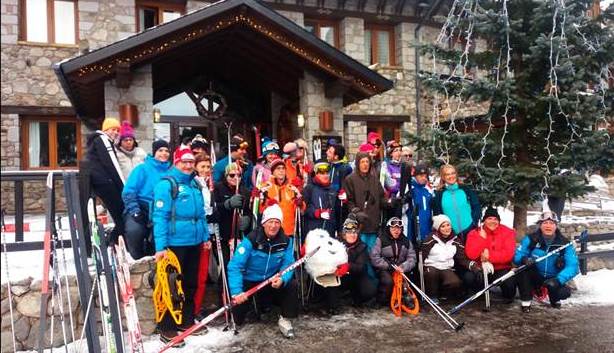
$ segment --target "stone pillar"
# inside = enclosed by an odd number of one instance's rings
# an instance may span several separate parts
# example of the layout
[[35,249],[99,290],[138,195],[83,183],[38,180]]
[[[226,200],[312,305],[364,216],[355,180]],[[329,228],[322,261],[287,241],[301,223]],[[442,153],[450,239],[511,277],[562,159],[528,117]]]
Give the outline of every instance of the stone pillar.
[[304,14],[301,12],[285,11],[277,10],[276,12],[294,22],[298,25],[302,27],[304,27]]
[[346,149],[346,153],[349,160],[353,160],[355,155],[358,151],[359,145],[366,141],[367,133],[367,123],[360,121],[348,121],[345,131],[345,136],[344,145]]
[[16,114],[1,114],[1,158],[0,165],[3,170],[19,170],[20,166],[20,149],[19,116]]
[[92,50],[108,45],[136,33],[136,21],[135,10],[136,12],[135,0],[107,1],[87,0],[83,1],[79,0],[78,4],[79,28],[79,37],[88,41],[84,46]]
[[4,44],[16,44],[18,36],[18,0],[2,0],[1,9],[1,42],[4,46]]
[[364,19],[358,18],[346,17],[341,21],[339,26],[340,34],[340,49],[356,60],[366,65],[369,65],[366,59],[365,48]]
[[[324,83],[305,71],[304,78],[299,81],[300,112],[306,117],[305,138],[310,144],[314,135],[334,135],[343,136],[343,102],[342,97],[336,97],[331,99],[325,97],[325,90]],[[332,111],[334,119],[333,131],[321,131],[319,128],[319,114],[323,111]]]
[[397,66],[401,66],[405,69],[415,71],[415,48],[413,47],[414,41],[414,32],[416,27],[416,23],[400,23],[395,28],[395,53]]
[[151,144],[154,136],[153,127],[153,95],[151,66],[147,65],[137,70],[132,72],[132,78],[130,87],[126,89],[118,88],[113,80],[105,81],[105,116],[115,117],[119,117],[119,105],[126,103],[134,104],[138,107],[139,125],[135,129],[136,139],[141,147],[147,152],[151,152]]

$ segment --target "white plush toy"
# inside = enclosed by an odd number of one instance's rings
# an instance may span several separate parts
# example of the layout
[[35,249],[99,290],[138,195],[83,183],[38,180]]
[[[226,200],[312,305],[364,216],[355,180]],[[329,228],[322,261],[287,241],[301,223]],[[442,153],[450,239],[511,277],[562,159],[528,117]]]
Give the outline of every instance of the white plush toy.
[[329,236],[328,232],[322,229],[314,229],[307,234],[305,242],[305,252],[308,253],[319,246],[320,248],[313,256],[306,261],[305,266],[306,270],[316,283],[324,287],[339,286],[341,281],[335,274],[338,266],[348,262],[347,252],[345,246],[339,241]]

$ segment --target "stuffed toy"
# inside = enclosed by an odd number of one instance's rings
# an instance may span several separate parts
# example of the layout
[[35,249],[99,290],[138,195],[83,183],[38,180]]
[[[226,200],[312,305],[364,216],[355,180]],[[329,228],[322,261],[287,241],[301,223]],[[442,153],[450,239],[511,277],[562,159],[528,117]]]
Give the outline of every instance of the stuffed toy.
[[340,277],[347,272],[348,264],[348,258],[345,246],[339,241],[329,236],[328,232],[323,229],[313,229],[306,236],[304,252],[308,253],[319,246],[321,248],[312,257],[307,260],[305,266],[306,270],[316,283],[324,287],[340,286]]

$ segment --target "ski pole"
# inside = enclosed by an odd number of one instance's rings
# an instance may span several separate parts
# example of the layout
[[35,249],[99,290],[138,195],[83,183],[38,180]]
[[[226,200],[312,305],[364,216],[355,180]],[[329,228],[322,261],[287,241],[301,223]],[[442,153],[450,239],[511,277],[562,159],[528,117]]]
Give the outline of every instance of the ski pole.
[[[178,343],[182,341],[187,337],[207,324],[225,312],[232,309],[233,306],[237,304],[235,299],[232,299],[229,304],[223,306],[196,324],[195,324],[181,334],[177,335],[162,348],[158,353],[162,353],[174,346]],[[315,254],[321,247],[318,247],[306,254],[301,258],[294,262],[284,269],[277,273],[255,286],[244,292],[244,295],[248,298],[273,282],[274,279],[282,276],[292,271],[301,265]]]
[[[487,291],[485,293],[485,311],[490,311],[490,293],[491,292]],[[488,288],[488,272],[486,268],[484,267],[482,268],[483,272],[484,288]]]
[[[499,285],[506,280],[525,270],[529,267],[549,257],[562,251],[575,243],[571,241],[565,245],[553,250],[542,256],[536,259],[534,263],[530,265],[526,265],[526,264],[516,268],[512,268],[509,272],[500,277],[491,283],[484,289],[476,293],[455,307],[451,309],[448,313],[450,315],[454,314],[467,305],[472,302],[493,287]],[[588,234],[586,230],[581,233],[579,238],[581,242],[588,238]]]
[[426,294],[407,277],[401,268],[397,265],[391,264],[392,267],[401,274],[404,279],[421,295],[424,299],[435,311],[451,328],[457,332],[461,330],[464,326],[464,322],[458,323],[437,304],[432,301]]

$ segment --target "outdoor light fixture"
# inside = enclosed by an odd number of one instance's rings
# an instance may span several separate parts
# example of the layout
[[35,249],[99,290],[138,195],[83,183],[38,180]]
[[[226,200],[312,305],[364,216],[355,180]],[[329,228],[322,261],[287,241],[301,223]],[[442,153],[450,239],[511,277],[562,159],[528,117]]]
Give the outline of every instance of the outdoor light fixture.
[[153,115],[154,123],[159,123],[161,118],[161,112],[159,108],[154,108],[153,111]]
[[303,114],[298,114],[297,117],[297,124],[299,128],[303,128],[305,125],[305,118]]

